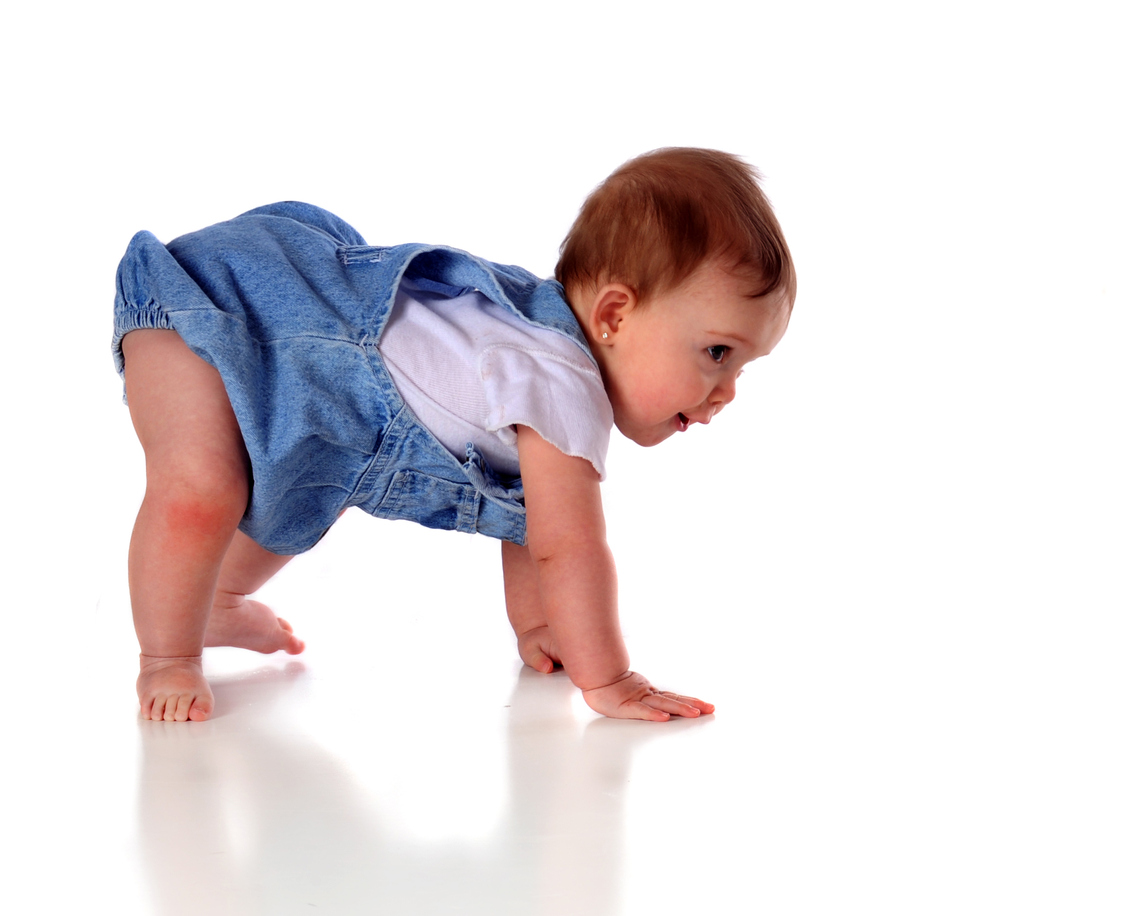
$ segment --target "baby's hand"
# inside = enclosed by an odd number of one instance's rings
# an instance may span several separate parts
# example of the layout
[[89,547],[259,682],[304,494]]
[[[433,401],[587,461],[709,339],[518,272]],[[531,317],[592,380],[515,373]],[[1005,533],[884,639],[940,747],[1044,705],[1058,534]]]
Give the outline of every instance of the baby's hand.
[[714,705],[694,698],[657,690],[640,674],[630,671],[614,683],[600,687],[582,691],[585,701],[594,711],[613,718],[633,718],[654,721],[666,721],[673,715],[693,718],[714,711]]
[[518,648],[521,659],[529,666],[542,673],[551,673],[561,662],[553,634],[548,626],[542,625],[520,634],[518,638]]

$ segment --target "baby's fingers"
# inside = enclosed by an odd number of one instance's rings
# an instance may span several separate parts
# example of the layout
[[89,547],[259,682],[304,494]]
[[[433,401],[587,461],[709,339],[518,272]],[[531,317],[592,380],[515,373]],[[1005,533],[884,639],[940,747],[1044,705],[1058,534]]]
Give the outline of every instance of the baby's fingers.
[[614,716],[618,718],[639,719],[647,721],[668,721],[672,716],[668,711],[655,708],[648,704],[647,699],[643,701],[631,701],[623,704]]
[[698,707],[686,701],[692,698],[679,697],[673,694],[653,693],[642,698],[641,704],[665,715],[659,716],[660,720],[672,715],[691,718],[699,717],[703,711]]
[[550,673],[562,663],[547,627],[543,626],[527,632],[518,638],[518,647],[520,656],[526,665],[542,673]]
[[551,673],[554,667],[550,658],[536,646],[522,647],[520,654],[526,665],[541,673]]
[[560,662],[555,652],[542,649],[538,643],[529,642],[519,645],[519,653],[525,664],[541,673],[550,674]]
[[713,713],[715,708],[713,704],[694,697],[681,695],[674,693],[660,691],[657,696],[668,698],[674,700],[698,710],[700,714],[708,714]]

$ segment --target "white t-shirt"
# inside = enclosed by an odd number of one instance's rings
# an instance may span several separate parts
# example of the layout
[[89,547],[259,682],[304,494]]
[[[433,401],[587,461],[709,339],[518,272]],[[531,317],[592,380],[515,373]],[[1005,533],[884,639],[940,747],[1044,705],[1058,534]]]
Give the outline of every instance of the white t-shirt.
[[434,437],[459,460],[465,461],[467,443],[473,443],[491,468],[507,478],[520,476],[515,424],[527,425],[565,454],[590,460],[602,480],[613,415],[598,368],[579,346],[558,332],[533,326],[474,290],[456,298],[419,287],[414,279],[402,279],[391,315],[378,346],[385,364],[403,400]]

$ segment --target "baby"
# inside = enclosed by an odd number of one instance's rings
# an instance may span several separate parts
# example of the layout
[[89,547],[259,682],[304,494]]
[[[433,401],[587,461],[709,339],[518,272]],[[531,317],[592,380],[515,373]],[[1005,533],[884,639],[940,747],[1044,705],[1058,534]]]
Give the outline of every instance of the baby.
[[200,664],[204,645],[298,654],[305,646],[270,608],[249,598],[295,555],[312,547],[348,507],[433,527],[478,532],[501,540],[506,607],[524,663],[543,673],[562,665],[591,708],[607,716],[661,721],[713,712],[710,702],[659,690],[630,668],[618,618],[616,572],[606,540],[600,488],[610,427],[646,447],[712,418],[731,401],[744,364],[771,352],[786,330],[797,286],[784,237],[751,168],[734,156],[706,149],[656,150],[624,164],[590,195],[565,241],[553,281],[436,245],[369,246],[346,222],[316,207],[292,202],[270,205],[162,245],[146,231],[134,237],[118,269],[114,353],[146,464],[146,490],[129,548],[129,580],[134,621],[141,649],[137,690],[144,719],[201,722],[212,714],[213,696]]

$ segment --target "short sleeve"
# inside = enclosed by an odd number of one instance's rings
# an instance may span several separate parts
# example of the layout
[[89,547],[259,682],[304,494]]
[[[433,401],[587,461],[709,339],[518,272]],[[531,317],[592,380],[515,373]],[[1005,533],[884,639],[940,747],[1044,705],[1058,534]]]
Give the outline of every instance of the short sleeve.
[[603,481],[605,474],[605,462],[613,414],[599,371],[592,361],[571,346],[563,354],[540,348],[500,344],[483,349],[479,361],[479,370],[489,409],[486,419],[486,431],[494,432],[508,445],[516,446],[515,424],[528,426],[565,454],[589,460]]

